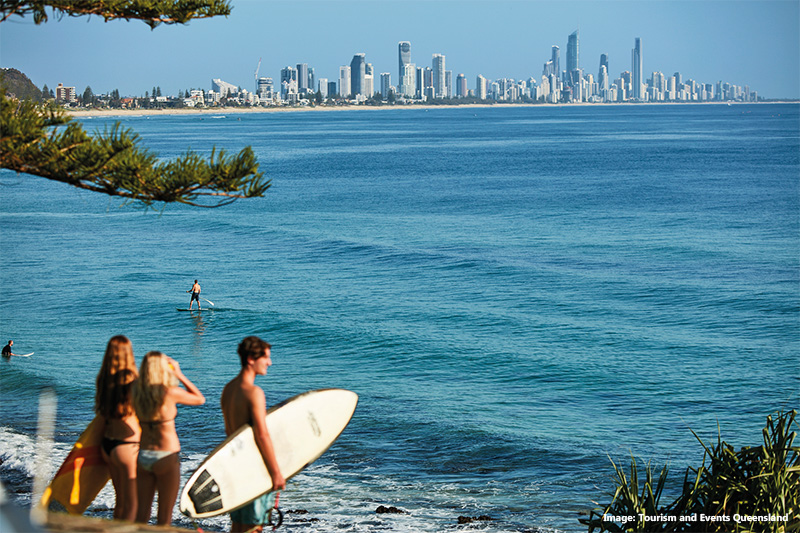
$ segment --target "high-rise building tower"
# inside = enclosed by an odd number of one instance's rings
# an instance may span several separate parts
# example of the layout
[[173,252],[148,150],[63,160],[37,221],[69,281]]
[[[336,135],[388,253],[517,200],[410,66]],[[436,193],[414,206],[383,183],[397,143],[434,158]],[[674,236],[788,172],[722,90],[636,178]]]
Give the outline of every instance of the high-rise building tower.
[[551,58],[552,66],[552,72],[546,75],[554,74],[559,77],[561,76],[560,67],[560,48],[554,45],[552,48]]
[[410,49],[410,42],[406,41],[402,41],[398,43],[398,51],[399,73],[399,78],[401,81],[406,74],[405,67],[411,64]]
[[354,55],[350,65],[351,73],[351,80],[350,93],[352,96],[363,95],[365,88],[366,67],[365,54],[363,53],[359,53]]
[[440,98],[446,97],[445,61],[445,56],[441,54],[433,54],[433,86],[435,97]]
[[[600,69],[601,71],[603,66],[604,67],[607,75],[609,70],[608,56],[607,54],[601,54],[600,59]],[[598,77],[598,81],[600,81],[601,75],[600,77],[600,72],[599,70]]]
[[573,72],[580,69],[579,62],[579,32],[577,30],[571,34],[568,39],[567,50],[567,63],[566,67],[567,73],[566,80],[569,85],[575,78]]
[[476,97],[484,101],[487,97],[487,79],[481,75],[478,75],[476,79]]
[[309,88],[309,80],[308,75],[309,73],[308,64],[302,63],[297,65],[297,82],[298,92],[303,93],[307,92]]
[[351,95],[351,67],[346,65],[340,67],[339,82],[339,89],[338,94],[343,98],[349,98]]
[[641,39],[637,37],[635,40],[635,45],[632,51],[632,70],[633,74],[632,85],[632,93],[633,98],[640,101],[643,100],[643,85],[642,72],[643,64],[642,60]]
[[416,90],[416,66],[412,63],[403,65],[403,75],[398,84],[397,92],[402,95],[410,98],[415,96]]
[[458,98],[464,98],[468,96],[467,79],[463,73],[459,73],[456,79],[455,92],[455,96]]
[[384,100],[388,99],[389,94],[392,90],[391,80],[391,76],[390,72],[380,73],[380,92]]

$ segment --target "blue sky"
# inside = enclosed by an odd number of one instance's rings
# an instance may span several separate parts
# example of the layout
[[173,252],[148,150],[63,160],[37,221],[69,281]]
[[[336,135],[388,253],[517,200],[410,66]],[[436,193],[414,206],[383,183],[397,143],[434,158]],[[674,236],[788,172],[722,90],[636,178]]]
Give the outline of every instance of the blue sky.
[[491,78],[539,79],[553,44],[561,47],[563,68],[568,34],[580,29],[580,67],[596,76],[601,52],[610,55],[610,73],[615,79],[623,70],[631,70],[631,50],[636,36],[642,39],[644,72],[682,73],[684,78],[706,83],[726,82],[749,86],[766,98],[800,98],[800,0],[639,0],[635,1],[453,0],[234,0],[230,17],[194,21],[185,26],[160,26],[153,31],[139,21],[105,23],[99,18],[55,18],[37,27],[30,18],[13,17],[0,25],[0,66],[21,69],[38,86],[64,84],[81,92],[89,85],[96,94],[118,89],[125,95],[141,95],[159,85],[165,95],[191,88],[209,89],[213,77],[253,90],[255,69],[261,57],[260,75],[278,78],[282,67],[303,62],[316,69],[317,78],[337,79],[339,65],[349,64],[353,54],[363,52],[377,73],[390,72],[397,83],[397,42],[403,40],[411,41],[412,63],[430,67],[433,53],[445,54],[447,70],[466,74],[471,89],[478,74]]

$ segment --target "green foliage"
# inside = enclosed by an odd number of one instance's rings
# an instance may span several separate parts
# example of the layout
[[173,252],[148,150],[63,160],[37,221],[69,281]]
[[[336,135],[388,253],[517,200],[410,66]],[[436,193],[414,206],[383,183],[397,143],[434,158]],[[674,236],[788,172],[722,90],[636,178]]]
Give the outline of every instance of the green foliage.
[[[4,88],[0,95],[0,167],[70,184],[76,187],[120,197],[148,206],[158,202],[176,202],[203,207],[216,207],[230,203],[237,199],[262,196],[270,184],[260,171],[250,146],[233,156],[214,149],[207,161],[191,150],[174,161],[162,161],[154,154],[140,147],[138,135],[116,123],[111,130],[88,135],[78,123],[70,120],[56,104],[38,105],[17,95],[15,99],[7,96]],[[59,17],[97,15],[106,19],[142,20],[152,28],[162,24],[182,24],[194,19],[229,14],[231,9],[228,0],[0,0],[0,23],[15,15],[21,16],[32,15],[35,23],[39,24],[48,20],[48,9]],[[110,94],[109,105],[118,108],[122,103],[118,89]],[[85,106],[95,97],[88,86],[81,97]],[[158,86],[153,93],[154,98],[162,93]]]
[[[703,463],[699,468],[688,468],[685,474],[681,495],[671,503],[662,506],[660,499],[667,480],[667,466],[655,480],[650,465],[645,466],[645,482],[640,490],[636,460],[632,457],[629,480],[622,468],[612,462],[615,473],[614,480],[616,487],[610,503],[592,511],[589,518],[580,520],[592,532],[596,529],[613,532],[669,532],[674,531],[733,532],[800,532],[800,447],[794,445],[797,411],[768,416],[763,433],[763,445],[756,447],[746,447],[737,452],[718,435],[716,446],[708,446],[693,432],[704,449]],[[759,516],[788,517],[787,521],[734,521],[736,514],[743,516]],[[631,521],[603,521],[603,515],[618,517],[632,517]],[[644,516],[651,517],[646,522]]]
[[68,16],[74,17],[95,15],[102,17],[107,21],[115,19],[129,20],[134,19],[143,21],[152,28],[162,24],[184,24],[193,19],[214,17],[220,15],[230,15],[231,9],[228,0],[30,0],[26,1],[14,0],[0,0],[0,23],[14,15],[23,16],[32,15],[35,23],[40,24],[48,20],[48,8],[59,17]]
[[228,204],[237,199],[262,196],[271,183],[264,179],[251,148],[247,147],[234,156],[214,149],[207,161],[192,151],[173,161],[161,161],[156,155],[140,147],[138,135],[116,123],[112,129],[90,135],[83,130],[82,126],[65,115],[64,111],[53,104],[43,105],[13,100],[2,95],[0,99],[0,167],[67,183],[76,187],[120,197],[148,206],[158,202],[176,202],[203,207],[216,207]]
[[42,93],[31,81],[25,74],[16,69],[10,68],[4,68],[0,70],[0,86],[3,88],[3,92],[21,100],[31,100],[37,102],[49,96]]

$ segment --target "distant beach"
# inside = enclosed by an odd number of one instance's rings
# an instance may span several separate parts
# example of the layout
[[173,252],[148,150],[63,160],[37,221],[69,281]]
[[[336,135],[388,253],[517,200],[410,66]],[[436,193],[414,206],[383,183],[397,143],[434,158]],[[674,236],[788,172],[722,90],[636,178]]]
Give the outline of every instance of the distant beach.
[[[655,106],[694,105],[736,105],[753,104],[749,102],[658,102],[642,103],[617,102],[613,103],[560,103],[556,104],[526,103],[465,104],[461,105],[427,105],[423,104],[375,106],[363,105],[333,106],[292,106],[270,107],[215,107],[193,108],[143,109],[75,109],[65,108],[68,114],[74,117],[150,116],[190,115],[195,114],[212,115],[233,114],[270,113],[324,111],[381,110],[393,110],[400,109],[417,110],[481,108],[538,108],[545,109],[563,107]],[[799,103],[797,102],[759,102],[763,103]]]

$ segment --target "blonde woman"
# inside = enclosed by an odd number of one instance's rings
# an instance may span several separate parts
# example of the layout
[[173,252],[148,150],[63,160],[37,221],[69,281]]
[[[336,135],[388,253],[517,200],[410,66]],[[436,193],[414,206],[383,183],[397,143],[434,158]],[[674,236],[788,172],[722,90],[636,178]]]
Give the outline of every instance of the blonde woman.
[[177,415],[177,404],[198,405],[205,403],[205,398],[196,386],[183,375],[177,361],[160,352],[153,351],[146,354],[140,367],[140,378],[134,391],[134,405],[142,427],[142,433],[138,461],[138,480],[137,487],[139,507],[135,521],[145,523],[149,522],[154,495],[158,492],[157,525],[166,525],[170,523],[180,483],[180,444],[175,426],[175,419]]
[[113,517],[117,519],[133,521],[137,511],[137,458],[141,431],[133,408],[132,393],[138,375],[134,358],[131,341],[123,336],[115,336],[109,340],[101,367],[96,379],[95,413],[105,421],[104,434],[101,446],[103,457],[109,467],[116,498],[116,502]]

